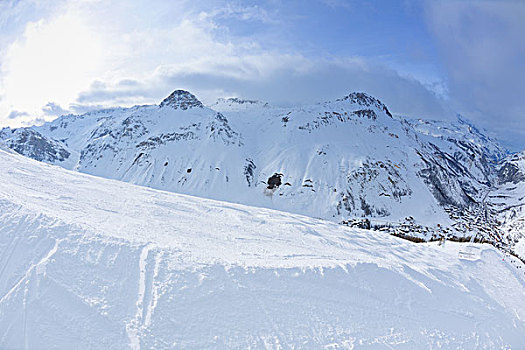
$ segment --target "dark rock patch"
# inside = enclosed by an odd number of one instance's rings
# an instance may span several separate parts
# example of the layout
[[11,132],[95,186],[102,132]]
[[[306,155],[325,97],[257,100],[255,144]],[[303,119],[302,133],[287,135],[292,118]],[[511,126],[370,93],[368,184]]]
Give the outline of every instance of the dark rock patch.
[[279,187],[282,183],[281,178],[283,175],[284,174],[280,174],[276,173],[270,177],[267,182],[267,189],[273,189]]
[[168,106],[174,109],[179,109],[186,110],[192,108],[204,108],[203,104],[192,94],[187,91],[181,90],[176,90],[160,103],[160,108]]
[[246,178],[249,187],[250,186],[251,186],[253,182],[254,174],[254,170],[256,169],[256,165],[254,163],[252,159],[248,158],[246,160],[247,163],[244,167],[244,174]]
[[502,184],[510,182],[516,184],[520,182],[525,181],[525,174],[521,173],[519,167],[515,164],[508,162],[503,165],[498,172],[499,183]]

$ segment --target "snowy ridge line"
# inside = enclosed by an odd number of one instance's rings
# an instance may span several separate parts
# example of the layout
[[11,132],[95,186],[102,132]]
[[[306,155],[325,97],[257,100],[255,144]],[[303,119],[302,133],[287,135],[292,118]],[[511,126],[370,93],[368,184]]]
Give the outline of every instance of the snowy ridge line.
[[[27,206],[31,210],[35,210],[52,219],[61,218],[60,220],[96,237],[107,237],[144,245],[143,255],[154,247],[163,247],[192,254],[184,257],[189,263],[207,260],[200,249],[208,249],[208,242],[216,242],[240,261],[248,262],[247,253],[254,262],[293,261],[302,265],[301,261],[314,266],[338,266],[343,262],[354,263],[366,261],[359,259],[360,254],[350,256],[345,249],[341,249],[350,238],[358,240],[354,243],[362,246],[395,244],[399,240],[389,235],[370,235],[369,231],[362,231],[364,236],[355,236],[355,230],[333,223],[307,217],[270,210],[170,193],[80,174],[37,163],[19,156],[8,156],[0,151],[0,159],[7,164],[9,160],[16,160],[9,168],[18,170],[15,177],[6,173],[0,175],[13,181],[0,187],[0,194],[20,188],[29,195],[16,196],[15,206]],[[286,254],[260,250],[260,244],[274,244],[275,234],[264,227],[270,218],[279,225],[279,231],[288,232],[288,236],[278,237],[276,248],[287,243]],[[195,213],[199,213],[197,219],[206,227],[206,223],[214,222],[213,231],[198,238],[187,225],[195,223]],[[39,167],[38,171],[46,181],[45,187],[33,179],[29,183],[19,176],[20,172],[28,173],[33,166]],[[68,183],[77,183],[77,190],[64,196],[53,190],[66,187]],[[133,196],[115,198],[105,189],[109,186],[121,193],[132,192]],[[225,255],[215,248],[217,255],[209,260],[212,264],[220,261]],[[149,221],[146,226],[142,218],[147,213],[152,213],[151,217],[159,219]],[[254,229],[239,224],[246,221],[255,223]],[[303,248],[313,244],[319,247],[318,252]],[[42,189],[49,191],[36,197],[32,193]],[[386,262],[390,258],[377,256],[377,260]],[[46,205],[49,201],[56,204],[51,208]],[[128,212],[120,212],[118,208],[127,208]],[[415,250],[420,247],[408,246]],[[323,256],[331,257],[324,261]],[[207,206],[199,209],[203,203]],[[316,258],[310,261],[309,256]],[[234,245],[233,251],[229,245]],[[295,250],[294,254],[288,253]]]
[[0,239],[0,260],[5,266],[0,278],[0,348],[218,348],[309,348],[342,347],[473,348],[516,348],[525,343],[525,325],[524,280],[516,266],[523,266],[522,262],[507,259],[489,244],[478,245],[482,258],[476,262],[457,259],[462,245],[450,241],[440,247],[435,243],[416,244],[381,233],[353,228],[300,215],[177,194],[81,174],[0,151]]
[[[319,254],[302,247],[304,241],[314,243],[318,241],[319,231],[329,233],[324,239],[333,240],[338,236],[328,232],[334,228],[348,233],[353,232],[336,224],[306,217],[265,209],[256,209],[240,205],[170,193],[72,172],[25,159],[19,156],[14,156],[18,161],[5,168],[6,172],[2,174],[14,179],[13,183],[0,185],[0,195],[20,188],[16,196],[11,195],[12,207],[26,207],[51,220],[59,219],[76,230],[84,230],[84,237],[105,237],[118,240],[124,240],[134,244],[146,244],[173,249],[190,254],[182,257],[188,264],[205,261],[199,250],[191,252],[187,247],[207,247],[206,241],[216,241],[225,238],[239,247],[232,256],[245,262],[250,261],[243,257],[248,251],[255,261],[283,262],[281,255],[261,255],[257,244],[272,241],[274,237],[264,226],[270,217],[277,221],[282,230],[290,230],[290,234],[299,235],[299,240],[281,237],[278,241],[286,242],[297,250],[297,254],[284,254],[285,262],[312,264],[316,266],[338,266],[340,261],[355,262],[361,261],[341,251],[338,258],[332,261],[331,248],[325,252],[326,260]],[[198,212],[202,222],[215,222],[217,231],[207,235],[202,239],[195,239],[191,230],[186,226],[195,221],[194,212]],[[48,179],[45,186],[32,180],[29,182],[19,174],[29,173],[32,166],[38,166],[43,179]],[[237,237],[228,232],[233,228],[240,228],[241,217],[256,223],[253,229]],[[106,192],[107,185],[123,193],[130,191],[139,195],[135,197],[113,198],[110,192]],[[79,191],[64,196],[54,190],[65,187],[68,183],[77,183]],[[163,217],[162,221],[153,221],[146,225],[141,218],[144,213],[159,211],[153,217]],[[212,258],[211,263],[221,261],[222,254]],[[309,233],[305,235],[297,229],[305,227]],[[130,208],[130,212],[119,212],[119,208]],[[0,159],[7,164],[5,156],[0,151]],[[42,190],[47,192],[37,196],[33,194]],[[47,205],[50,200],[55,204],[52,208]],[[198,209],[204,202],[207,206],[201,210]],[[310,260],[307,256],[316,256],[315,260]],[[145,234],[148,229],[156,234]],[[332,245],[336,248],[339,244],[334,241]],[[298,220],[294,225],[288,220]],[[8,169],[18,169],[15,173]],[[156,232],[165,232],[162,236]],[[169,235],[170,231],[177,235]]]

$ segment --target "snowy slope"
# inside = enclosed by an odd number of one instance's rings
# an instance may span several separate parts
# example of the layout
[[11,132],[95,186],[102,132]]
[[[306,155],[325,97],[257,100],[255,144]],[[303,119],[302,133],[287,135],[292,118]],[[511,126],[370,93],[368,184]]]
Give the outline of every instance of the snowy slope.
[[443,248],[433,244],[416,244],[377,232],[354,229],[308,217],[160,191],[72,172],[0,150],[0,348],[196,348],[377,348],[440,349],[518,348],[525,343],[525,283],[520,262],[503,261],[501,253],[489,245],[482,245],[481,260],[475,262],[457,260],[459,245],[448,242]]
[[523,259],[525,259],[525,151],[510,156],[503,162],[499,168],[499,178],[500,182],[494,191],[489,194],[488,199],[490,207],[496,214],[502,225],[501,229],[509,239],[512,249]]
[[[490,162],[502,154],[498,145],[485,140],[490,147],[481,146],[484,136],[465,123],[447,128],[412,123],[392,116],[385,105],[375,98],[363,93],[354,93],[337,100],[290,108],[281,108],[257,101],[234,99],[221,100],[207,108],[190,92],[177,90],[158,105],[140,106],[102,110],[78,116],[68,115],[39,127],[28,128],[71,153],[66,163],[43,158],[42,160],[82,172],[175,192],[286,211],[339,222],[346,219],[369,217],[378,223],[397,222],[410,215],[419,223],[432,227],[452,224],[445,208],[451,207],[460,210],[478,206],[496,176],[490,172]],[[32,147],[7,142],[0,136],[0,141],[12,148],[28,149]],[[269,182],[279,182],[280,186],[269,186]],[[438,135],[429,129],[447,133]]]
[[505,158],[506,154],[502,146],[495,140],[485,135],[471,123],[459,115],[458,115],[455,122],[445,122],[441,121],[403,118],[402,120],[410,124],[418,134],[419,138],[432,147],[437,156],[441,153],[457,172],[456,176],[462,179],[463,182],[469,182],[469,177],[473,177],[479,182],[490,186],[495,184],[496,173],[495,169],[499,161]]

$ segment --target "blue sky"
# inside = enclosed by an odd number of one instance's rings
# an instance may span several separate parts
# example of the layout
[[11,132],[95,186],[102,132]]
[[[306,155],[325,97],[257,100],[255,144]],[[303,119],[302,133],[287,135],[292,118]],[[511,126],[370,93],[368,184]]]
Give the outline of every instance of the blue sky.
[[189,89],[205,102],[212,103],[216,98],[233,96],[260,99],[276,104],[316,102],[338,98],[352,91],[365,91],[384,101],[394,112],[415,117],[450,120],[460,113],[502,140],[507,146],[515,150],[525,148],[525,62],[525,1],[395,0],[372,1],[342,0],[193,1],[143,0],[0,0],[0,125],[20,126],[51,119],[62,113],[77,113],[104,106],[157,103],[176,88]]

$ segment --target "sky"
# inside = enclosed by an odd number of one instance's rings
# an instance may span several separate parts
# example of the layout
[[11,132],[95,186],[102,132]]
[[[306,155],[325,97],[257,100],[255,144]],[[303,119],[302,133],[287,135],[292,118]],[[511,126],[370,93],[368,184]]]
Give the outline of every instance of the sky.
[[514,151],[525,148],[525,1],[517,0],[464,1],[458,0],[267,0],[254,1],[196,0],[0,0],[0,126],[16,127],[41,123],[67,113],[80,113],[103,107],[158,103],[176,88],[189,90],[205,103],[212,104],[218,97],[236,97],[262,100],[278,105],[319,102],[336,99],[355,91],[364,91],[380,99],[396,114],[428,119],[453,120],[458,113],[500,140],[505,146]]

